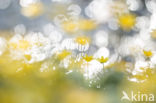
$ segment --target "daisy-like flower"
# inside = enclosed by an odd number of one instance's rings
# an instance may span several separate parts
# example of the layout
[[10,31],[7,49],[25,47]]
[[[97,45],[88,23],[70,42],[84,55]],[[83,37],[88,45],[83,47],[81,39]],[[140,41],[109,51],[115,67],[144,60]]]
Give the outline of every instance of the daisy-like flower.
[[20,35],[16,35],[11,38],[8,43],[10,54],[11,55],[13,59],[18,60],[23,60],[27,62],[28,63],[32,63],[44,60],[52,55],[52,50],[54,49],[55,45],[52,45],[52,43],[51,39],[46,37],[41,33],[37,33],[31,32],[33,33],[28,33],[28,34],[24,36]]
[[102,55],[101,58],[96,59],[101,63],[105,63],[110,59],[108,57],[104,58]]
[[19,51],[23,50],[27,50],[30,46],[31,48],[31,43],[30,45],[29,41],[25,40],[21,35],[15,35],[14,37],[10,39],[9,43],[9,47],[12,49],[17,50],[21,50]]
[[143,54],[147,57],[151,57],[153,54],[151,50],[145,51],[147,50],[143,50]]
[[85,45],[89,43],[90,41],[90,39],[88,37],[84,36],[80,36],[75,39],[75,40],[78,44]]
[[86,61],[89,62],[93,60],[93,56],[88,56],[87,54],[82,58]]
[[75,39],[75,43],[77,44],[76,47],[79,51],[84,51],[88,50],[89,46],[90,40],[88,37],[84,36],[80,36],[76,38]]

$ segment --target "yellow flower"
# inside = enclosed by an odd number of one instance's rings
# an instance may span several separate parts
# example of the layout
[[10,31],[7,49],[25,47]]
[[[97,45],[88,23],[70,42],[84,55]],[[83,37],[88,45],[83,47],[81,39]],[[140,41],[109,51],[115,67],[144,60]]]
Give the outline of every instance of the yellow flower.
[[79,23],[79,28],[82,30],[92,30],[96,28],[96,25],[94,21],[90,20],[80,20]]
[[64,50],[59,54],[58,55],[58,59],[61,60],[65,59],[67,56],[71,55],[71,52],[67,51],[68,50]]
[[104,58],[102,55],[102,57],[97,59],[100,63],[104,63],[108,61],[110,59],[108,57]]
[[38,2],[39,3],[34,3],[27,5],[29,6],[23,7],[21,11],[24,16],[31,17],[35,17],[41,15],[41,14],[43,11],[43,4]]
[[79,44],[84,45],[85,45],[90,42],[90,39],[88,37],[84,36],[79,36],[81,37],[77,37],[75,41]]
[[148,51],[143,50],[144,55],[147,57],[151,57],[153,54],[150,50]]
[[133,28],[136,22],[136,17],[132,14],[124,14],[120,16],[119,17],[119,24],[121,28],[125,30],[129,30]]
[[82,58],[86,61],[89,62],[92,60],[93,60],[93,56],[90,56],[86,55]]

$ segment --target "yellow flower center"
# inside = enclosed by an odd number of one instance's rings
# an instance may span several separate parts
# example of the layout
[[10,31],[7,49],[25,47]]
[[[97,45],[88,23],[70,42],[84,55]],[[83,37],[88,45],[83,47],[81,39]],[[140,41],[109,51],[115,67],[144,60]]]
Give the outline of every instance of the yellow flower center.
[[136,17],[134,15],[130,14],[124,14],[120,16],[119,17],[119,24],[121,28],[125,30],[129,30],[133,28],[136,22]]
[[143,50],[144,55],[147,57],[151,57],[153,54],[150,50],[148,51]]
[[24,50],[22,49],[26,50],[29,46],[30,48],[30,43],[28,41],[24,40],[19,40],[19,42],[17,43],[12,42],[14,43],[10,43],[10,47],[14,49],[19,49]]
[[108,61],[110,59],[108,57],[104,58],[102,55],[102,57],[97,59],[100,63],[104,63]]
[[89,61],[93,60],[93,56],[84,55],[86,56],[82,58],[84,59],[84,60],[88,62],[91,62]]
[[77,37],[75,41],[78,43],[82,45],[87,45],[85,44],[89,43],[90,39],[89,38],[84,36],[79,36],[81,37]]

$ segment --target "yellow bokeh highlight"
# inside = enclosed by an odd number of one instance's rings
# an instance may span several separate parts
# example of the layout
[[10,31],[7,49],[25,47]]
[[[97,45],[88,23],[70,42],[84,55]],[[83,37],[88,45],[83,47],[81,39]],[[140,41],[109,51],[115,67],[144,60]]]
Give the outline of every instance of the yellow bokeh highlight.
[[66,32],[73,33],[77,30],[78,26],[78,24],[72,21],[68,21],[70,22],[64,22],[62,26],[63,26],[63,28]]
[[96,24],[94,21],[87,19],[80,19],[82,20],[72,21],[67,21],[62,23],[62,26],[63,30],[69,33],[74,33],[80,30],[81,31],[89,31],[95,29],[97,25]]
[[67,56],[71,55],[71,52],[67,51],[68,50],[63,50],[62,52],[58,54],[58,59],[61,60],[65,59]]
[[154,31],[153,29],[151,33],[150,33],[152,38],[156,39],[156,29],[154,29]]
[[136,21],[136,17],[132,14],[122,14],[121,16],[120,14],[118,21],[121,28],[125,30],[131,30],[135,25]]
[[29,6],[23,7],[22,7],[21,11],[23,15],[29,17],[33,17],[40,16],[42,14],[43,10],[43,4],[39,2],[38,3],[34,3],[27,5]]
[[79,23],[79,28],[82,30],[92,30],[96,28],[96,26],[95,22],[91,20],[83,19],[84,20],[80,20]]

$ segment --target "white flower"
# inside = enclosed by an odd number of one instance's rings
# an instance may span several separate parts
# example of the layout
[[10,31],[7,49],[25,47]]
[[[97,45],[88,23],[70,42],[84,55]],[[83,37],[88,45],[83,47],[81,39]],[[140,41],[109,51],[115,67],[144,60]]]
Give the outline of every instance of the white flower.
[[98,78],[98,74],[102,72],[103,68],[103,65],[97,61],[95,60],[93,60],[90,62],[86,65],[87,64],[82,65],[82,67],[84,70],[84,75],[86,79],[91,79],[96,78],[94,79]]
[[98,22],[107,22],[107,21],[111,16],[111,11],[110,13],[111,6],[110,5],[112,0],[94,0],[86,7],[85,11],[86,15],[93,19],[94,19]]
[[109,50],[105,47],[102,47],[98,49],[98,50],[94,55],[95,58],[101,58],[103,55],[104,58],[108,58],[110,54]]

